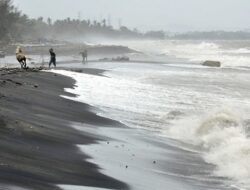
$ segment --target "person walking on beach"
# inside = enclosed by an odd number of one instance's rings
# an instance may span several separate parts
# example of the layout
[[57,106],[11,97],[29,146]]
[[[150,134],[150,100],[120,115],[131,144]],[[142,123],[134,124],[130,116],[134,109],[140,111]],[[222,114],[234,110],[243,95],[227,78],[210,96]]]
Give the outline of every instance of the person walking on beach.
[[82,52],[79,53],[82,55],[82,63],[87,63],[87,55],[88,57],[87,53],[88,55],[87,50],[85,50]]
[[21,49],[20,46],[17,46],[16,51],[16,58],[17,60],[20,64],[22,69],[26,69],[27,67],[26,62],[26,58]]
[[53,49],[54,48],[50,48],[49,50],[50,56],[49,67],[49,69],[52,63],[53,63],[54,67],[56,67],[56,55]]

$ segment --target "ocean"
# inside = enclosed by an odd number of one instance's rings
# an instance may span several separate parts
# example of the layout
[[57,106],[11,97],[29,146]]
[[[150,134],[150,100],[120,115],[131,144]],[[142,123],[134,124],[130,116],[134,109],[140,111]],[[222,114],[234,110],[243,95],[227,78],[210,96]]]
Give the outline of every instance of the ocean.
[[[204,161],[203,165],[199,162],[183,160],[191,165],[185,171],[169,170],[172,175],[183,176],[179,179],[192,177],[192,183],[200,184],[194,189],[250,189],[250,70],[250,41],[127,41],[123,42],[102,42],[106,44],[118,44],[125,45],[140,52],[129,56],[139,59],[144,56],[147,60],[151,59],[162,61],[161,63],[147,62],[143,63],[131,62],[126,63],[118,62],[94,62],[81,66],[85,68],[96,68],[106,70],[101,76],[67,71],[54,71],[74,78],[76,82],[75,89],[66,89],[66,91],[79,95],[75,98],[65,97],[89,104],[99,108],[98,114],[121,122],[130,128],[146,132],[153,138],[164,140],[173,146],[197,155]],[[219,61],[223,64],[221,68],[202,67],[200,63],[206,60]],[[206,166],[210,166],[208,170],[202,171]],[[184,189],[180,187],[175,189]]]

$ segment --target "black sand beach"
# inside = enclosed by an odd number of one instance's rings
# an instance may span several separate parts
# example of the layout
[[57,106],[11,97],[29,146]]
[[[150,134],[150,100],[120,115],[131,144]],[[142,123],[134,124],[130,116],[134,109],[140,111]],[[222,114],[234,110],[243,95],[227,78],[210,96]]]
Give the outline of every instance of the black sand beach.
[[[102,117],[96,114],[102,112],[99,106],[94,107],[78,101],[74,93],[79,94],[75,91],[69,91],[76,85],[77,90],[79,81],[84,84],[84,88],[88,88],[88,78],[81,80],[65,77],[86,74],[90,77],[98,77],[102,80],[109,79],[103,73],[105,68],[66,67],[61,66],[52,72],[48,72],[43,68],[31,68],[26,71],[14,68],[4,68],[0,69],[0,171],[0,189],[9,190],[60,190],[89,190],[93,187],[93,190],[106,189],[164,190],[168,188],[174,190],[186,190],[235,189],[230,186],[225,185],[226,178],[211,175],[215,166],[204,161],[199,153],[185,148],[182,143],[173,139],[154,135],[153,131],[136,128],[129,128],[117,121]],[[67,71],[74,71],[73,75],[67,75]],[[94,97],[101,96],[101,92],[97,93]],[[107,83],[102,90],[106,91]],[[97,84],[94,88],[99,89]]]
[[[93,112],[94,108],[89,105],[65,99],[58,95],[74,96],[64,92],[64,88],[71,88],[74,84],[74,80],[52,73],[38,71],[40,69],[31,69],[27,71],[22,71],[18,69],[0,69],[0,75],[0,150],[0,189],[8,187],[12,189],[19,187],[26,189],[46,190],[59,189],[58,184],[63,184],[98,187],[116,189],[128,189],[127,185],[104,175],[98,172],[98,166],[86,161],[89,157],[80,152],[76,145],[79,144],[85,145],[94,143],[99,139],[91,134],[80,132],[70,127],[70,122],[76,122],[94,125],[100,127],[120,127],[120,123],[109,119],[98,116]],[[98,74],[98,71],[91,70],[91,74]]]

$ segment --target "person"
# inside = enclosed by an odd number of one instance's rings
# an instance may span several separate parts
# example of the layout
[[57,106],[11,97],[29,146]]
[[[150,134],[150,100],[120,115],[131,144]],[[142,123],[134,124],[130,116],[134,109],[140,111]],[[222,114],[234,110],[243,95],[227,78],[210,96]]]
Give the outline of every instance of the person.
[[85,50],[82,52],[79,53],[82,55],[82,62],[85,63],[87,62],[87,53],[88,55],[87,50]]
[[53,49],[51,47],[49,50],[50,56],[49,67],[49,69],[52,63],[53,63],[54,67],[56,67],[56,55]]
[[26,69],[27,67],[26,62],[26,58],[21,49],[20,46],[17,46],[16,51],[16,58],[17,60],[20,64],[22,69]]

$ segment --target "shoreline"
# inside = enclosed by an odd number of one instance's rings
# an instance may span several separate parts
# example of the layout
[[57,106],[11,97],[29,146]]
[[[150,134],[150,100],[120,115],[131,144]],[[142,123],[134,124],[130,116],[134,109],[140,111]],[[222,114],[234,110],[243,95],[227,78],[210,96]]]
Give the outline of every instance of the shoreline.
[[98,116],[93,112],[94,108],[86,104],[64,99],[59,95],[76,96],[72,94],[64,92],[64,88],[71,88],[74,84],[74,80],[61,75],[45,72],[36,72],[39,70],[23,71],[16,69],[11,74],[11,69],[2,69],[0,72],[0,124],[1,128],[0,135],[2,136],[0,145],[1,149],[0,158],[0,183],[11,188],[14,186],[26,189],[47,190],[55,190],[60,189],[56,184],[65,184],[96,187],[112,189],[128,189],[128,186],[124,183],[102,174],[98,170],[99,166],[88,162],[89,156],[79,151],[76,144],[91,144],[97,142],[99,137],[85,133],[81,133],[70,126],[70,122],[78,122],[103,127],[121,127],[122,125],[118,122]]
[[[92,128],[91,125],[88,127],[83,127],[78,123],[73,123],[72,126],[77,129],[83,132],[102,136],[107,138],[108,140],[101,140],[96,143],[88,145],[78,145],[81,149],[84,152],[92,157],[87,160],[97,165],[100,167],[100,172],[104,174],[115,178],[128,184],[132,190],[138,190],[151,189],[164,190],[167,188],[178,190],[186,189],[187,190],[194,190],[223,189],[232,190],[227,183],[227,178],[211,175],[216,167],[212,164],[206,163],[202,157],[202,153],[195,151],[184,146],[182,141],[175,140],[168,137],[162,137],[148,130],[137,128]],[[88,99],[81,99],[81,94],[85,94],[84,89],[78,87],[77,85],[84,88],[84,85],[79,85],[85,81],[81,79],[80,74],[70,72],[53,70],[53,72],[71,77],[77,81],[76,86],[72,89],[66,89],[67,92],[77,94],[77,97],[70,97],[64,96],[62,97],[81,102],[89,102]],[[108,111],[104,113],[105,117],[112,118]],[[96,81],[105,79],[100,78],[105,77],[101,75],[96,77]],[[86,85],[86,88],[93,88]],[[95,95],[95,93],[90,92],[90,94]],[[99,113],[103,116],[102,112]],[[65,190],[68,190],[66,186]],[[86,79],[87,81],[92,82]]]
[[[97,115],[99,108],[77,101],[78,94],[73,91],[68,92],[64,89],[71,89],[76,87],[77,78],[67,75],[61,75],[60,71],[40,72],[40,68],[36,69],[21,70],[16,69],[0,69],[0,122],[2,139],[0,145],[2,151],[0,158],[0,188],[8,186],[9,189],[19,188],[41,190],[45,189],[52,190],[119,189],[132,189],[138,190],[151,189],[164,190],[168,188],[178,190],[187,189],[185,190],[230,189],[223,182],[224,178],[211,176],[211,171],[215,169],[213,165],[205,163],[201,156],[180,146],[180,142],[167,138],[156,137],[149,131],[130,128],[117,121]],[[99,77],[106,77],[101,74],[106,70],[93,68],[64,68],[72,71]],[[195,168],[196,164],[200,166]]]
[[[93,45],[80,44],[70,43],[63,43],[61,44],[20,44],[18,45],[22,47],[23,52],[27,55],[38,55],[36,54],[43,55],[47,55],[49,54],[48,50],[52,47],[57,51],[55,52],[59,54],[57,55],[64,55],[62,56],[69,55],[79,55],[79,53],[85,49],[87,49],[89,55],[103,55],[107,54],[107,55],[111,54],[112,55],[130,53],[141,53],[137,51],[130,48],[126,46],[118,45],[97,45],[99,44]],[[6,56],[12,55],[16,52],[13,51],[16,49],[17,44],[13,45],[9,45],[4,48],[6,53]]]

